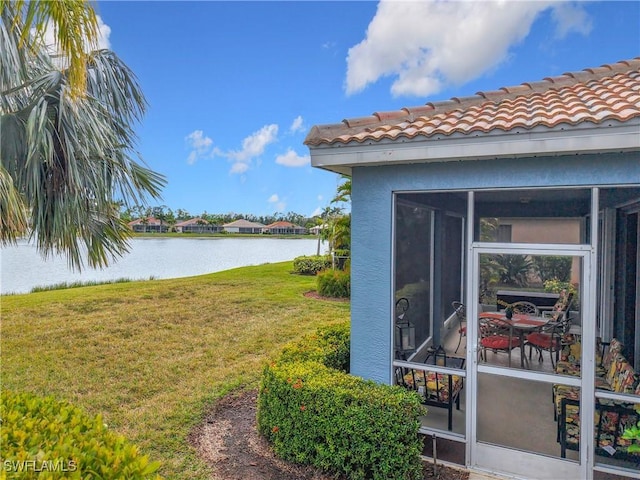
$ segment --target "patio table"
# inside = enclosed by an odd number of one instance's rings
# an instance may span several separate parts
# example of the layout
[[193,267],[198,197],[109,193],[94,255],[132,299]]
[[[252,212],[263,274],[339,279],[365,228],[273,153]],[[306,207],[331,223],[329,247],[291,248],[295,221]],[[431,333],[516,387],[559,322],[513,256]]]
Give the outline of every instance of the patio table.
[[[517,333],[520,339],[521,359],[521,368],[525,368],[525,360],[524,347],[526,334],[539,328],[547,324],[552,318],[523,314],[513,314],[513,318],[507,319],[506,314],[503,310],[502,312],[483,312],[479,314],[480,318],[501,320],[509,324],[511,331]],[[509,366],[511,366],[511,350],[509,350]]]

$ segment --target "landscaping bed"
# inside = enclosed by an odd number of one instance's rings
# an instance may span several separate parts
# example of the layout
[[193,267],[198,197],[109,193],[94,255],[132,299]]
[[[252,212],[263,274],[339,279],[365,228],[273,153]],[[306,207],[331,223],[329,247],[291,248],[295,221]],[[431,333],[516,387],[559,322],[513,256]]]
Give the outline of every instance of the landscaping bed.
[[[257,391],[252,390],[228,395],[215,404],[205,418],[205,422],[194,429],[189,437],[189,441],[212,470],[212,479],[221,480],[336,480],[335,476],[320,471],[314,468],[290,463],[282,460],[275,456],[268,442],[258,434],[256,427],[256,403]],[[467,480],[469,476],[468,472],[438,465],[438,475],[434,474],[432,464],[424,462],[424,479],[457,480]]]

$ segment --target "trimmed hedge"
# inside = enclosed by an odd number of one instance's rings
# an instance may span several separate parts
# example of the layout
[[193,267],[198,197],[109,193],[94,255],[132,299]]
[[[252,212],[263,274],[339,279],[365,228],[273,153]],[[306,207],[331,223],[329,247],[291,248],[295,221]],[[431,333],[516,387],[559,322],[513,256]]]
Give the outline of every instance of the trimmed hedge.
[[348,374],[333,367],[343,365],[348,359],[349,327],[341,326],[321,330],[297,343],[286,346],[279,360],[265,367],[259,396],[257,420],[259,430],[272,444],[275,452],[283,458],[294,462],[313,465],[327,471],[345,475],[350,479],[417,479],[422,477],[422,463],[420,457],[422,445],[418,435],[419,417],[426,413],[417,395],[400,387],[377,384]]
[[315,256],[304,256],[296,257],[293,262],[294,273],[304,275],[315,275],[319,272],[332,266],[331,256],[326,255]]
[[326,297],[341,298],[350,298],[350,271],[335,270],[329,269],[318,273],[317,278],[317,290],[319,294]]
[[2,429],[0,440],[0,450],[2,454],[2,472],[8,474],[6,478],[71,479],[106,479],[117,478],[138,479],[161,478],[155,473],[160,466],[159,462],[149,462],[148,457],[140,454],[137,448],[120,435],[108,430],[100,416],[90,417],[80,409],[67,402],[57,400],[52,397],[41,397],[28,393],[15,393],[7,390],[1,392],[0,414]]

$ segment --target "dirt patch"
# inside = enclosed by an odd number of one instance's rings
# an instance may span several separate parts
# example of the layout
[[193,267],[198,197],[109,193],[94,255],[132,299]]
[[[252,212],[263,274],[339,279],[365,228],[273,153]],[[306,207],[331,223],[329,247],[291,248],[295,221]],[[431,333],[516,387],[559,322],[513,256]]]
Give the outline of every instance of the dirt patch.
[[[256,391],[248,391],[237,394],[229,395],[220,400],[207,415],[203,424],[195,428],[188,439],[212,470],[212,479],[221,480],[340,480],[334,475],[330,475],[311,467],[294,464],[279,459],[272,451],[268,442],[256,430]],[[468,480],[468,472],[438,466],[438,475],[434,475],[432,465],[425,462],[425,479],[456,480]]]
[[351,301],[347,298],[327,297],[320,295],[317,291],[313,290],[311,291],[305,292],[303,295],[308,298],[311,298],[319,300],[323,300],[341,302],[347,302]]

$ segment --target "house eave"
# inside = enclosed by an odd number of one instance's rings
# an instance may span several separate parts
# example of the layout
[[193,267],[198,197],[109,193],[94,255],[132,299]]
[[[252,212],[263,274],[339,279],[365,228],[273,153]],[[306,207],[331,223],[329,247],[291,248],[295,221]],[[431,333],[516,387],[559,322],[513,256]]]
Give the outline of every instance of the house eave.
[[423,138],[370,141],[361,143],[321,145],[310,148],[312,166],[332,171],[337,173],[350,175],[353,167],[456,161],[473,161],[502,158],[516,158],[640,151],[640,118],[623,123],[613,122],[588,128],[580,127],[519,129],[514,129],[507,132],[493,131],[488,134],[440,136]]

